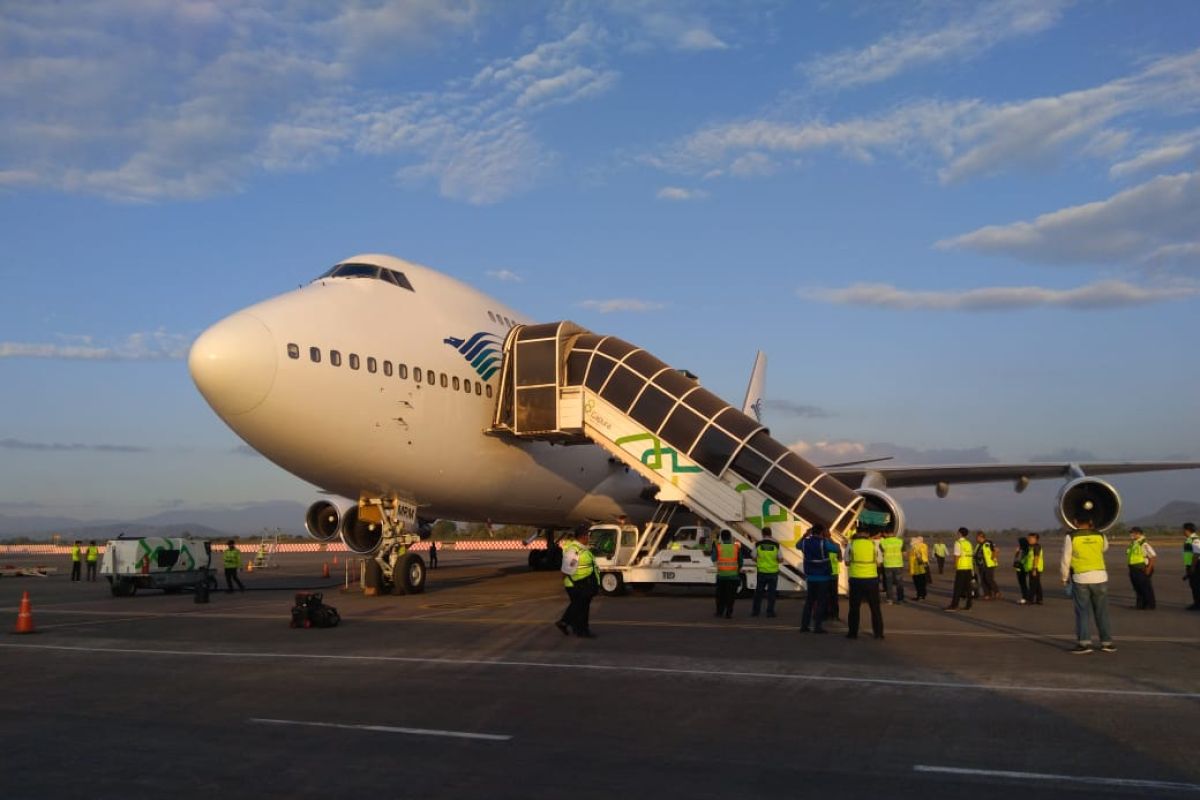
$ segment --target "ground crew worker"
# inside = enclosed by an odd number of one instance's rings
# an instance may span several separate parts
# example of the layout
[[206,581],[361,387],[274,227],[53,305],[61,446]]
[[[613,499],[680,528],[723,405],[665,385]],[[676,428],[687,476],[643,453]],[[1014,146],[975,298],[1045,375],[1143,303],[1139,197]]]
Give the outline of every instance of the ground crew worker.
[[926,600],[929,565],[928,550],[922,537],[917,536],[912,539],[908,560],[909,570],[914,586],[916,600]]
[[1136,598],[1135,608],[1139,610],[1155,610],[1156,603],[1152,580],[1156,552],[1147,541],[1141,528],[1136,525],[1130,529],[1131,542],[1126,551],[1131,583],[1135,592]]
[[832,532],[826,529],[824,533],[825,538],[832,547],[829,551],[831,579],[829,598],[829,606],[826,618],[840,621],[840,605],[839,598],[842,551],[840,544],[834,540]]
[[996,555],[994,543],[982,531],[978,531],[976,537],[975,559],[979,575],[979,585],[982,599],[987,600],[1000,599],[1000,594],[995,578],[995,570],[999,563]]
[[81,580],[81,562],[82,552],[80,540],[76,540],[71,548],[70,553],[72,565],[70,581],[77,582]]
[[937,562],[939,574],[943,574],[948,551],[947,546],[938,539],[935,539],[933,550],[934,556]]
[[233,584],[236,583],[240,591],[244,591],[245,588],[238,576],[238,570],[240,566],[240,553],[236,547],[234,539],[229,539],[223,555],[224,574],[227,586],[226,592],[230,594],[233,590]]
[[1189,583],[1192,596],[1192,604],[1187,606],[1187,610],[1200,610],[1200,538],[1193,523],[1188,522],[1183,525],[1185,540],[1183,546],[1183,555],[1185,571],[1185,579]]
[[430,567],[432,569],[436,569],[438,565],[438,548],[435,541],[434,542],[431,538],[428,551]]
[[762,539],[755,545],[755,553],[757,574],[751,616],[757,617],[760,613],[762,599],[765,593],[767,599],[766,617],[776,617],[775,606],[777,595],[779,568],[779,544],[773,540],[770,528],[762,528]]
[[955,543],[953,553],[955,561],[955,581],[950,605],[945,608],[946,611],[959,611],[959,598],[965,598],[965,606],[963,610],[970,610],[972,606],[971,583],[975,560],[975,550],[969,539],[969,530],[965,527],[960,527],[958,531],[959,537]]
[[96,581],[97,577],[98,546],[96,540],[91,540],[86,551],[87,580],[91,582]]
[[1116,652],[1110,630],[1107,599],[1108,581],[1104,553],[1108,548],[1107,538],[1093,529],[1091,518],[1085,515],[1075,519],[1076,529],[1068,532],[1065,538],[1060,567],[1062,581],[1065,587],[1070,581],[1075,613],[1077,645],[1071,652],[1076,655],[1092,653],[1090,626],[1091,618],[1094,615],[1100,639],[1100,649],[1105,652]]
[[837,550],[831,539],[826,537],[826,529],[824,525],[814,524],[801,540],[800,549],[803,559],[803,569],[806,582],[806,598],[802,613],[800,632],[809,632],[811,623],[813,632],[820,634],[826,633],[823,626],[829,602],[830,591],[836,591],[831,570],[831,560]]
[[741,583],[741,569],[743,558],[743,553],[739,544],[732,541],[732,536],[730,530],[721,530],[719,539],[712,549],[712,557],[717,569],[715,594],[716,600],[716,615],[731,619],[735,600]]
[[565,636],[572,632],[582,638],[597,638],[590,628],[590,603],[599,590],[599,583],[594,556],[587,544],[588,532],[584,529],[578,533],[568,532],[562,545],[563,559],[564,587],[569,598],[569,603],[556,625]]
[[860,621],[860,607],[864,599],[868,604],[871,616],[873,635],[878,639],[884,638],[883,620],[880,605],[878,567],[876,561],[877,542],[860,533],[850,540],[847,563],[848,567],[850,588],[847,638],[856,640]]
[[904,566],[905,548],[903,540],[897,531],[892,531],[881,540],[880,545],[883,557],[883,571],[885,582],[885,593],[888,604],[904,602],[904,593],[902,579]]
[[1039,540],[1039,534],[1032,533],[1027,536],[1028,547],[1023,558],[1022,566],[1028,582],[1028,590],[1026,598],[1028,603],[1039,605],[1043,604],[1043,591],[1041,581],[1041,576],[1044,571],[1044,552]]
[[1020,597],[1017,604],[1026,605],[1029,601],[1028,576],[1024,566],[1029,547],[1028,537],[1023,536],[1018,539],[1017,546],[1013,559],[1013,567],[1018,581]]

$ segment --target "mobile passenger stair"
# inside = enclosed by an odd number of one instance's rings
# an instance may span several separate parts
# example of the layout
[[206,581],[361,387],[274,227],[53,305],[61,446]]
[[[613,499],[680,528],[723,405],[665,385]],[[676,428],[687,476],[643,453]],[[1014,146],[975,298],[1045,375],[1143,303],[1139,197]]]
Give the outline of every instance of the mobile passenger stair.
[[594,443],[654,484],[658,503],[677,503],[730,532],[741,545],[752,548],[766,526],[781,545],[781,576],[802,588],[801,558],[795,547],[802,533],[813,524],[823,524],[840,538],[855,522],[864,502],[862,497],[770,436],[767,428],[646,351],[615,337],[595,334],[567,321],[513,327],[505,339],[499,393],[489,434],[568,445]]

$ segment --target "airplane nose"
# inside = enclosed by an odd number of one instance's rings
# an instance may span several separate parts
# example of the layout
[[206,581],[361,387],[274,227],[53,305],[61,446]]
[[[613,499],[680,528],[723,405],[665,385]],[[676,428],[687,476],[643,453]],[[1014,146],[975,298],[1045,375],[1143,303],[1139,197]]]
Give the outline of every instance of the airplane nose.
[[202,333],[191,346],[188,362],[189,370],[196,385],[210,405],[223,417],[247,413],[257,407],[266,399],[275,379],[278,357],[275,341],[270,329],[258,318],[248,312],[239,312],[222,320]]

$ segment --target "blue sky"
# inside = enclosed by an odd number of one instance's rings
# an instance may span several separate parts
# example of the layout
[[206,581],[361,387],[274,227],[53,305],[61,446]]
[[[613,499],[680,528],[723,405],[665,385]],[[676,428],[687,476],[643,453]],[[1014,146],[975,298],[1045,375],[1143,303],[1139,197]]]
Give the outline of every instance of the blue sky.
[[[305,282],[353,252],[384,251],[447,271],[542,319],[568,319],[639,343],[737,403],[757,348],[768,351],[768,420],[775,434],[818,463],[892,453],[912,463],[1081,458],[1200,458],[1200,377],[1196,354],[1200,281],[1200,6],[1191,2],[1039,2],[713,3],[225,3],[112,0],[81,5],[7,4],[0,10],[0,268],[6,292],[0,339],[0,513],[116,518],[180,507],[310,498],[312,489],[240,447],[193,389],[183,360],[190,340],[222,315]],[[1169,499],[1200,499],[1200,474],[1121,481],[1131,513],[1146,513]],[[1049,523],[1048,502],[1024,497],[1001,522]],[[952,492],[963,515],[999,502],[995,489]]]

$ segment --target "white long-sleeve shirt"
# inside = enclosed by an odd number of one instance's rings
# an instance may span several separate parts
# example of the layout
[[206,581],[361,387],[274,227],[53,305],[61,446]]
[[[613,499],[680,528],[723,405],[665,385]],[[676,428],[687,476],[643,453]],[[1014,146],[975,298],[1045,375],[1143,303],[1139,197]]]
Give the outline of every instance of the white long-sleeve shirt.
[[[1065,535],[1062,556],[1060,563],[1060,568],[1062,581],[1066,583],[1070,577],[1075,583],[1086,584],[1094,584],[1107,582],[1108,576],[1106,569],[1088,571],[1071,575],[1070,570],[1072,551],[1072,539],[1070,535]],[[1107,537],[1101,534],[1103,542],[1102,552],[1107,552],[1109,545]]]

